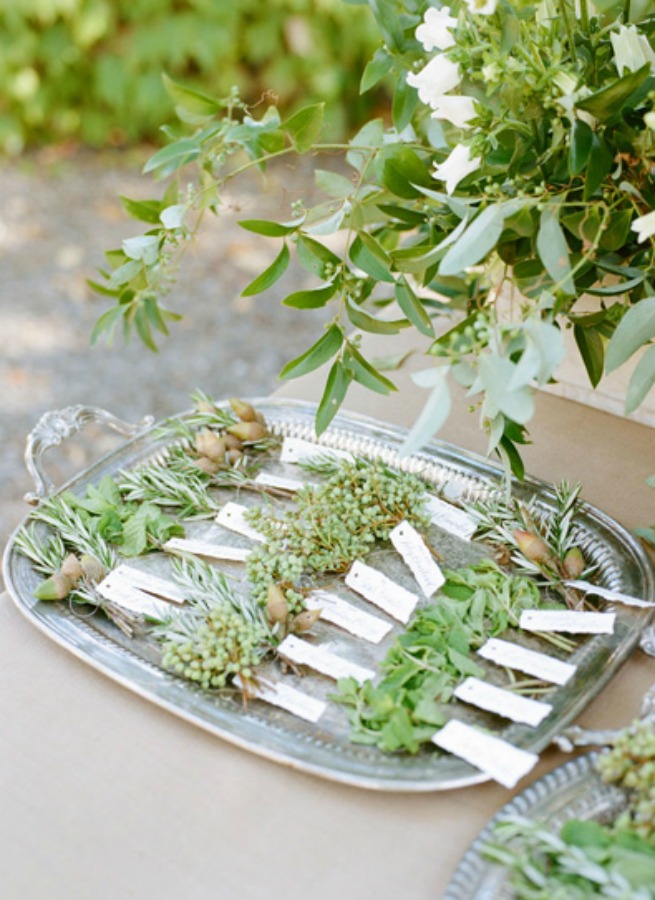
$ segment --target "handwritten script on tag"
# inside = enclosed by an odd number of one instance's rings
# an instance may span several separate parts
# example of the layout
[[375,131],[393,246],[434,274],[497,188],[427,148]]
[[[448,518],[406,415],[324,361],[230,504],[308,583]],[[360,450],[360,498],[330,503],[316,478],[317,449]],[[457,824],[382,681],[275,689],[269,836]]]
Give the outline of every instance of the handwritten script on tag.
[[456,687],[454,694],[458,699],[485,710],[503,716],[516,722],[536,727],[552,712],[552,705],[522,696],[474,677],[470,677]]
[[430,494],[426,503],[426,510],[433,524],[462,539],[469,541],[477,529],[477,522],[468,513]]
[[484,658],[493,662],[500,666],[505,666],[554,684],[563,685],[576,673],[576,666],[559,660],[547,655],[498,638],[491,638],[476,652]]
[[503,740],[457,720],[451,720],[432,738],[432,742],[437,746],[461,758],[507,788],[512,788],[526,775],[531,771],[538,761],[538,755],[517,748]]
[[382,573],[357,560],[352,566],[345,580],[346,585],[385,612],[403,623],[407,623],[418,601],[419,597],[394,582]]
[[287,438],[284,439],[280,454],[280,461],[287,463],[296,463],[319,456],[332,456],[336,458],[351,461],[355,460],[353,455],[348,452],[328,447],[298,438]]
[[[256,685],[248,684],[248,695],[283,709],[304,720],[315,723],[321,718],[327,707],[326,703],[279,681],[266,681],[260,680]],[[240,676],[235,676],[234,681],[238,687],[242,687]]]
[[528,631],[547,632],[613,634],[616,614],[569,610],[525,610],[521,614],[518,627]]
[[208,541],[189,539],[172,538],[163,545],[163,549],[170,553],[190,553],[194,555],[226,561],[244,562],[251,551],[247,549],[215,544]]
[[325,591],[314,590],[305,599],[305,605],[309,610],[321,609],[320,619],[335,625],[356,636],[372,643],[379,643],[391,630],[393,626],[389,623],[378,617],[361,610],[334,594]]
[[393,545],[413,574],[425,596],[429,598],[445,583],[445,579],[439,567],[433,558],[421,535],[408,522],[403,521],[391,531],[390,538]]
[[371,670],[335,654],[319,645],[315,645],[289,634],[278,647],[279,654],[290,662],[300,665],[304,665],[336,680],[342,678],[351,677],[360,683],[373,678],[375,673]]

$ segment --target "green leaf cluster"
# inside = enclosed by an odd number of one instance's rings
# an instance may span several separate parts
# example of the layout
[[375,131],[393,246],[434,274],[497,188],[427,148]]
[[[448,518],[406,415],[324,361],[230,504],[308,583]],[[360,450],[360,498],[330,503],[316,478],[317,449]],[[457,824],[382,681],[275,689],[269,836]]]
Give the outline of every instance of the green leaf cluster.
[[436,602],[419,609],[404,632],[396,639],[381,665],[382,678],[376,683],[368,681],[361,685],[351,678],[339,680],[339,692],[331,698],[346,707],[352,729],[350,737],[353,742],[374,745],[386,752],[402,751],[415,754],[447,720],[446,706],[458,683],[467,676],[483,676],[483,671],[470,654],[488,638],[503,633],[508,627],[517,626],[521,610],[539,606],[540,593],[530,579],[504,574],[490,559],[473,566],[445,572],[446,581]]

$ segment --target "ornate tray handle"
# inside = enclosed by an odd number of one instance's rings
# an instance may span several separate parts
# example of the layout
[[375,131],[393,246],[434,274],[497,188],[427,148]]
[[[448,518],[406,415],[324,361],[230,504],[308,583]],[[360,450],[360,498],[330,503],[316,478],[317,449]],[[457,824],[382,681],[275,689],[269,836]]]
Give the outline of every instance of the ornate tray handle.
[[132,437],[149,428],[155,420],[152,416],[145,417],[139,424],[131,424],[120,419],[100,407],[76,405],[59,410],[46,412],[40,419],[37,424],[27,437],[25,453],[26,466],[35,483],[35,491],[27,493],[24,498],[27,503],[35,505],[54,490],[54,484],[44,471],[41,460],[43,455],[49,448],[59,445],[65,440],[81,431],[87,424],[96,422],[105,425],[126,437]]

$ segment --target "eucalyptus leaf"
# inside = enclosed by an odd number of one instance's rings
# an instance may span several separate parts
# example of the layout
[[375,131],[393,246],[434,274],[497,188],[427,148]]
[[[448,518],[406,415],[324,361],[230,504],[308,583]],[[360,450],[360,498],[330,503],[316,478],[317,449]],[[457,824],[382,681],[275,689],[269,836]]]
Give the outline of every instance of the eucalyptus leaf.
[[[432,391],[423,409],[399,451],[400,456],[409,456],[429,442],[435,434],[442,426],[450,414],[451,404],[451,398],[447,378],[449,369],[446,365],[429,370],[432,383]],[[416,380],[416,375],[412,377]]]
[[537,237],[537,249],[540,257],[550,277],[569,295],[575,295],[576,289],[572,276],[568,245],[559,221],[559,206],[555,204],[549,204],[543,209],[540,219],[540,225]]
[[605,370],[609,373],[613,371],[621,365],[641,347],[655,337],[655,297],[649,297],[641,300],[627,311],[619,323],[609,343],[606,354]]
[[442,275],[456,275],[481,261],[495,246],[499,239],[503,229],[504,211],[502,204],[492,204],[484,210],[470,223],[466,229],[450,248],[440,264],[438,272]]
[[655,345],[648,348],[640,359],[633,373],[628,386],[626,397],[625,406],[626,414],[631,414],[639,407],[653,387],[655,383]]
[[271,265],[248,285],[242,292],[242,296],[253,296],[266,290],[279,280],[286,270],[290,261],[290,254],[288,246],[284,243],[280,252]]

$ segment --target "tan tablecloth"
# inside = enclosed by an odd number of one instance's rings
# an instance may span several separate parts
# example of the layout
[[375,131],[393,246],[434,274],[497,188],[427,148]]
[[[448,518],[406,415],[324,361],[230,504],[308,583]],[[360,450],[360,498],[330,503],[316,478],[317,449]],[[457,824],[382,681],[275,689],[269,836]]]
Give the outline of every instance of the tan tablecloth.
[[[153,706],[87,667],[29,625],[6,596],[0,598],[0,786],[0,896],[5,900],[120,900],[127,898],[206,900],[359,900],[435,900],[442,896],[454,866],[482,826],[512,795],[504,789],[490,784],[447,793],[420,795],[370,793],[301,774],[239,750]],[[533,432],[536,444],[526,452],[529,473],[551,480],[582,480],[585,497],[631,528],[655,520],[653,497],[642,481],[655,471],[654,431],[559,399],[543,397]],[[636,715],[641,695],[655,679],[655,661],[638,652],[583,715],[582,724],[594,726],[622,725]],[[354,391],[348,408],[406,425],[412,421],[425,397],[401,375],[401,392],[391,401]],[[474,417],[461,414],[444,430],[443,437],[472,449],[482,449]],[[317,377],[288,387],[287,394],[317,399]],[[563,761],[560,753],[547,751],[537,771],[519,787]]]

